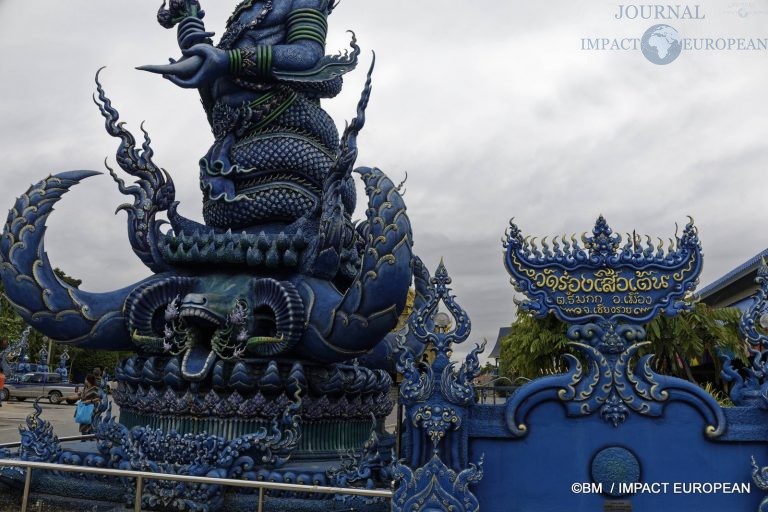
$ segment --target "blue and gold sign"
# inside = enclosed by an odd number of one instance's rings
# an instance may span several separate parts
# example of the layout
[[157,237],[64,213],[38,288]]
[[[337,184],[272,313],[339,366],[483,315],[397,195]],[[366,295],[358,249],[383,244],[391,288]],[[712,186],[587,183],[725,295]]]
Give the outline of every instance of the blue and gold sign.
[[647,322],[660,313],[672,315],[689,308],[683,297],[695,288],[702,265],[701,248],[697,231],[691,219],[681,236],[655,242],[650,238],[628,233],[625,239],[610,228],[601,215],[597,220],[591,236],[583,233],[580,244],[576,237],[554,237],[549,244],[546,237],[537,244],[536,238],[524,237],[512,220],[506,234],[504,262],[517,291],[525,294],[528,299],[519,304],[521,310],[530,312],[539,317],[551,312],[566,323],[582,323],[601,319],[641,324]]

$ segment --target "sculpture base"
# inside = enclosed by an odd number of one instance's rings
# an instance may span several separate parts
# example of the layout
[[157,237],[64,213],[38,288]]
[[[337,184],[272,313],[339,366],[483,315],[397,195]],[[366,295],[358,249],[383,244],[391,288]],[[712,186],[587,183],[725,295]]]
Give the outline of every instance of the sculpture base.
[[[306,421],[301,422],[302,436],[291,456],[292,461],[305,459],[338,461],[339,453],[360,448],[368,439],[374,426],[371,419],[351,418],[341,419]],[[203,432],[229,440],[257,431],[261,428],[270,428],[270,423],[265,421],[236,418],[223,419],[170,416],[137,413],[132,411],[121,411],[119,422],[129,428],[138,427],[147,427],[167,432],[174,431],[180,434],[195,434]]]

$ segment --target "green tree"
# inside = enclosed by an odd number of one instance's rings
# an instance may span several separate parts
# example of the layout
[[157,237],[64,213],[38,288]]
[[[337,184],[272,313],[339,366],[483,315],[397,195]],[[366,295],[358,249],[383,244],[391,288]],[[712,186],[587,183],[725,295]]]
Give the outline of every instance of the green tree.
[[80,284],[82,284],[82,280],[74,278],[68,275],[62,270],[57,267],[54,270],[54,274],[65,283],[75,288],[79,288]]
[[496,370],[496,365],[489,361],[485,363],[485,365],[481,368],[480,373],[480,375],[493,374]]
[[12,307],[4,292],[5,291],[0,281],[0,348],[4,348],[11,341],[18,339],[25,327],[25,323]]
[[[114,369],[118,361],[130,353],[87,349],[70,348],[69,352],[70,356],[70,371],[74,374],[82,379],[87,374],[92,372],[94,368],[99,367],[104,369],[108,372],[110,376],[114,377]],[[57,359],[56,364],[59,364]]]
[[565,369],[561,360],[561,355],[572,351],[568,346],[569,341],[566,336],[566,325],[551,315],[538,319],[529,314],[520,314],[512,325],[511,334],[501,340],[502,344],[499,363],[500,374],[512,380],[521,377],[531,379],[544,374],[559,373]]
[[[695,382],[690,366],[691,361],[709,356],[715,365],[713,380],[718,380],[721,367],[719,353],[728,352],[743,360],[746,358],[745,345],[738,331],[740,312],[734,308],[714,309],[703,303],[695,303],[691,311],[682,313],[674,317],[659,316],[646,325],[647,340],[651,343],[642,349],[640,354],[654,353],[653,366],[657,372],[677,376]],[[565,370],[561,355],[568,353],[580,356],[579,352],[568,345],[566,334],[567,326],[550,314],[541,320],[522,313],[513,324],[510,335],[502,341],[500,373],[512,379],[522,377],[531,379],[544,374],[559,373]]]

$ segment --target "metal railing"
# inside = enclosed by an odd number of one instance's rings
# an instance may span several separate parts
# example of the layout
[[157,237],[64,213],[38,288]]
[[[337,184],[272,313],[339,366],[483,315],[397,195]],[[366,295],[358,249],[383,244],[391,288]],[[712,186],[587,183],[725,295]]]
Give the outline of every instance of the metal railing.
[[[60,442],[77,441],[94,439],[96,437],[95,434],[89,434],[85,435],[74,436],[64,437],[59,437],[58,440]],[[0,449],[4,449],[20,447],[22,443],[20,442],[13,442],[9,443],[4,443],[0,444]]]
[[382,489],[378,490],[372,489],[343,488],[324,486],[292,484],[287,483],[255,481],[166,474],[68,465],[5,459],[0,459],[0,467],[18,467],[25,468],[25,481],[22,501],[21,512],[27,512],[28,503],[31,481],[32,469],[36,469],[67,472],[86,473],[109,476],[136,478],[136,491],[134,501],[134,512],[141,512],[141,502],[144,480],[164,480],[259,489],[257,512],[263,512],[265,490],[291,491],[305,493],[336,494],[356,496],[377,497],[388,499],[392,498],[392,491]]
[[476,386],[475,389],[477,393],[478,402],[482,404],[488,404],[497,405],[497,402],[504,403],[520,386]]

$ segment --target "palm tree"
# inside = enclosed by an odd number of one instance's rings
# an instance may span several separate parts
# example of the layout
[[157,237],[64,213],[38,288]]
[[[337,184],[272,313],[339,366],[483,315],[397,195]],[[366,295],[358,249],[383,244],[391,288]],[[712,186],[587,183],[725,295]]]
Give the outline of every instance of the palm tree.
[[[721,365],[719,354],[728,353],[742,360],[746,359],[745,346],[738,330],[740,311],[734,308],[715,309],[701,302],[694,304],[691,310],[672,317],[660,315],[645,326],[647,334],[646,340],[651,342],[649,346],[644,348],[641,354],[654,353],[653,368],[660,373],[677,376],[696,383],[691,370],[691,361],[709,359],[715,363],[713,381],[719,380]],[[541,375],[565,371],[561,356],[567,352],[579,356],[578,352],[568,345],[569,341],[566,335],[567,326],[551,314],[540,320],[529,315],[520,315],[513,324],[510,335],[502,341],[500,368],[501,374],[511,378],[521,377],[534,378]]]

